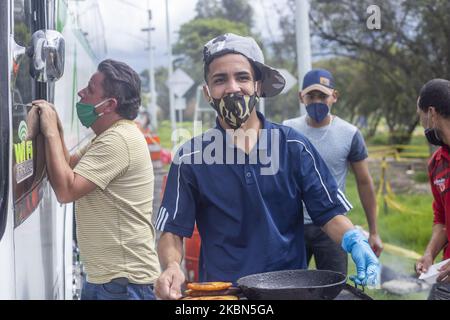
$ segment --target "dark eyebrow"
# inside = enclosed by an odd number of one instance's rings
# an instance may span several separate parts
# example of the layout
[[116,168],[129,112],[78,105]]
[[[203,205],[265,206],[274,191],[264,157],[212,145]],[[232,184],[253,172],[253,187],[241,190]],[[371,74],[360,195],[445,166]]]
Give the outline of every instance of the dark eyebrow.
[[211,79],[220,78],[226,77],[228,75],[225,73],[215,73],[217,74],[213,74],[211,77]]
[[[234,74],[234,76],[251,76],[251,73],[247,71],[239,71]],[[211,79],[222,78],[226,78],[227,76],[227,74],[225,73],[217,73],[213,75],[212,75]]]
[[237,72],[236,75],[239,76],[251,76],[251,73],[247,71],[239,71],[241,72]]

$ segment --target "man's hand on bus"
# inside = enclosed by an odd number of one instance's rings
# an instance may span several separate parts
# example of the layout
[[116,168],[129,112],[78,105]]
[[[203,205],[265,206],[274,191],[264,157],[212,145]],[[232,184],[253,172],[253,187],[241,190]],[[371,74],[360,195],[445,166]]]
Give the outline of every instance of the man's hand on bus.
[[53,105],[44,100],[37,100],[33,101],[33,105],[37,106],[40,110],[39,115],[40,113],[40,129],[42,134],[46,137],[55,135],[59,135],[62,129],[58,116]]
[[27,121],[28,133],[26,139],[27,140],[34,140],[36,136],[40,133],[40,124],[39,107],[37,106],[33,106],[30,110],[27,115]]
[[62,137],[64,133],[63,130],[62,122],[61,121],[54,105],[44,100],[37,100],[32,103],[38,103],[43,102],[47,104],[49,106],[55,111],[57,118],[58,129]]

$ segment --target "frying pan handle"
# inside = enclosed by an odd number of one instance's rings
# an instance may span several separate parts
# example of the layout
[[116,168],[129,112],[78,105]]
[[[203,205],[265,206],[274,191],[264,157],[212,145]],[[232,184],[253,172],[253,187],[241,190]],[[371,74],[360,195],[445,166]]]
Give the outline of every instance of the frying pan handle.
[[[361,289],[364,294],[365,290],[365,287],[366,286],[363,285],[359,286],[363,289]],[[354,282],[354,285],[355,289],[358,289],[358,286],[356,282]]]

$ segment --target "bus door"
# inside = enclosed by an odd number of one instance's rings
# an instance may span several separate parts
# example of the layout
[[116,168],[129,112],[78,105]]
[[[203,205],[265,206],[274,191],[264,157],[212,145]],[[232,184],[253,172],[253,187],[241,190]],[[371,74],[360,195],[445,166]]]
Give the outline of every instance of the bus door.
[[[8,90],[9,92],[8,76],[1,76],[0,79],[0,241],[1,241],[5,232],[7,222],[9,173],[9,157],[10,153],[9,144],[10,135],[9,128],[9,98]],[[0,52],[8,52],[8,41],[9,37],[8,30],[8,3],[5,1],[0,1]],[[0,75],[8,75],[8,60],[3,57],[0,61]]]
[[56,228],[54,213],[56,205],[52,200],[49,183],[46,176],[44,139],[41,134],[32,139],[27,138],[28,134],[35,124],[28,115],[31,108],[30,103],[37,99],[46,99],[46,84],[36,82],[30,75],[30,66],[31,60],[23,49],[29,46],[33,32],[39,29],[45,29],[45,19],[47,0],[12,0],[13,8],[13,57],[14,55],[11,79],[12,115],[12,124],[11,131],[13,143],[12,150],[12,163],[11,170],[14,219],[14,245],[15,267],[16,295],[18,299],[55,299],[62,293],[54,290],[56,282],[64,280],[58,279],[58,272]]

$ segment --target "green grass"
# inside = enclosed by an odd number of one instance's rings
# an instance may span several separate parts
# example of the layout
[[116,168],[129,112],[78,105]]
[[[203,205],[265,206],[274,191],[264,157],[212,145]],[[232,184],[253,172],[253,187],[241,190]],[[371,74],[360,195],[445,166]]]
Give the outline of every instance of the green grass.
[[423,171],[419,171],[421,172],[417,172],[414,176],[414,181],[420,183],[424,183],[428,182],[429,178],[428,173]]
[[[173,130],[172,132],[171,124],[169,120],[164,120],[159,123],[158,132],[159,138],[160,136],[161,146],[165,149],[171,150],[173,146],[171,141]],[[193,138],[193,130],[194,132],[193,123],[191,122],[183,122],[181,123],[177,123],[177,129],[184,129],[180,131],[183,135],[184,137],[188,138],[187,135],[188,135]]]
[[388,134],[386,133],[382,134],[378,134],[373,137],[369,138],[371,139],[366,139],[367,144],[370,145],[377,146],[381,146],[388,145]]
[[412,139],[411,137],[410,145],[415,146],[422,146],[426,148],[429,148],[429,146],[423,133],[422,131],[419,135],[418,133],[413,134]]
[[[389,133],[387,132],[381,132],[379,133],[378,133],[374,136],[370,138],[366,139],[367,144],[373,146],[388,146],[389,144]],[[419,147],[417,146],[423,147],[427,149],[428,145],[422,129],[418,127],[413,133],[411,137],[411,139],[409,145]]]
[[[431,194],[415,195],[399,194],[396,201],[412,211],[404,213],[389,208],[386,214],[383,209],[383,203],[378,204],[379,208],[378,225],[379,233],[386,242],[404,247],[404,248],[415,251],[420,253],[424,251],[430,237],[433,217],[431,204],[433,200]],[[350,212],[348,216],[354,224],[361,225],[367,230],[368,229],[367,222],[364,212],[360,202],[353,174],[349,174],[347,180],[347,184],[346,195],[355,208]]]

